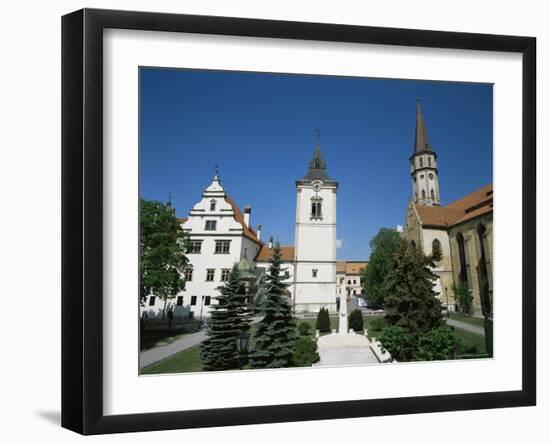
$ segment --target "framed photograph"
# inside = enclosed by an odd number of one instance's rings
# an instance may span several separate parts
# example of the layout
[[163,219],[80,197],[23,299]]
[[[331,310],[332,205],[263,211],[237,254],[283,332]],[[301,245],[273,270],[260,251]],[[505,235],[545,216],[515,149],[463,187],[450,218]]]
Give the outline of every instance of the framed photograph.
[[236,18],[84,9],[63,17],[62,24],[62,284],[62,426],[83,434],[93,434],[523,406],[536,404],[536,221],[535,78],[536,42],[535,38]]

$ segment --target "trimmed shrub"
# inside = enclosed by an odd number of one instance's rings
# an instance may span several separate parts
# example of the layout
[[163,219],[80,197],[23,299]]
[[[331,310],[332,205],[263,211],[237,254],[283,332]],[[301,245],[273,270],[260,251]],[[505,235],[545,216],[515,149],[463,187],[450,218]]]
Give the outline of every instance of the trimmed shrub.
[[306,322],[300,322],[298,326],[298,331],[301,336],[306,336],[310,335],[311,331],[312,328],[310,324]]
[[321,332],[329,332],[331,331],[331,327],[329,314],[328,309],[322,308],[319,311],[317,318],[316,325],[316,329],[317,329]]
[[315,341],[310,338],[306,337],[299,337],[295,342],[293,349],[293,365],[297,367],[308,367],[321,360],[317,351],[317,345]]
[[364,325],[362,313],[359,309],[354,309],[348,317],[349,327],[350,328],[357,332],[363,331],[364,327]]

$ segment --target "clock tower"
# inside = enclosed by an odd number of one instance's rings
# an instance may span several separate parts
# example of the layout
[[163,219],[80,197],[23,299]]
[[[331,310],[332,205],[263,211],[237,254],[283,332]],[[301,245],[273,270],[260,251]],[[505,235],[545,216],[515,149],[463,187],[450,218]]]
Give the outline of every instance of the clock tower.
[[321,154],[318,140],[306,174],[302,179],[296,181],[296,197],[295,252],[294,298],[293,302],[296,312],[301,313],[309,312],[316,313],[322,307],[327,308],[331,312],[336,312],[336,200],[338,183],[330,178],[327,173],[327,166]]

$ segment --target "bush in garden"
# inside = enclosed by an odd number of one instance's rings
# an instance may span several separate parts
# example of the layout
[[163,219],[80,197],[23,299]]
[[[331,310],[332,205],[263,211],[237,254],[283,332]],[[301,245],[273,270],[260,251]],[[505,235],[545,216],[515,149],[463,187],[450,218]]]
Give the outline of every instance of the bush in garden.
[[399,361],[409,361],[413,356],[415,348],[415,344],[408,335],[405,329],[399,326],[390,325],[383,328],[379,339],[383,349],[391,354],[393,358]]
[[350,328],[357,332],[363,331],[364,327],[364,325],[362,313],[359,309],[354,309],[349,316],[348,320],[349,328]]
[[312,328],[310,324],[306,322],[300,322],[298,326],[298,331],[301,336],[306,336],[310,335],[311,331]]
[[422,361],[445,360],[452,359],[454,356],[457,343],[453,330],[451,327],[444,325],[429,332],[421,336],[418,341],[414,359]]
[[459,308],[461,313],[468,314],[468,316],[471,312],[471,308],[473,299],[473,297],[470,290],[466,284],[462,282],[458,284],[453,283],[452,288],[455,295],[455,299],[458,303]]
[[317,318],[316,325],[316,329],[320,331],[321,332],[329,332],[331,331],[331,327],[329,313],[327,309],[323,308],[322,307],[319,311]]
[[317,345],[315,341],[310,338],[306,337],[300,337],[296,339],[293,350],[293,365],[297,367],[308,367],[321,360],[317,351]]

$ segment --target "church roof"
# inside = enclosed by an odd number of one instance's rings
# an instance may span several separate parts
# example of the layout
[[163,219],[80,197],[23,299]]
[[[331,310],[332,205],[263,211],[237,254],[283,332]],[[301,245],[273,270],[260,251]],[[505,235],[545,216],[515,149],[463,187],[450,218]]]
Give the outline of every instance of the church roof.
[[310,182],[316,180],[320,180],[324,182],[335,182],[327,175],[327,166],[326,162],[323,158],[321,152],[319,143],[317,143],[313,154],[309,164],[308,170],[303,178],[298,181],[301,182]]
[[414,151],[412,155],[428,151],[431,152],[432,150],[431,144],[430,144],[422,111],[419,100],[417,100],[416,115],[416,122],[414,144]]
[[189,218],[184,217],[181,217],[177,218],[177,221],[181,224],[185,223],[188,219]]
[[231,206],[233,210],[234,214],[234,219],[242,226],[243,230],[243,234],[244,236],[261,245],[263,245],[262,241],[258,239],[256,232],[251,228],[246,226],[244,222],[244,217],[241,211],[234,201],[226,193],[225,199]]
[[[272,258],[273,254],[273,248],[269,248],[267,245],[263,245],[256,256],[255,261],[268,261]],[[294,261],[294,253],[295,249],[294,246],[281,246],[280,248],[282,261],[286,262],[290,262]]]
[[416,208],[421,224],[425,226],[446,227],[450,227],[464,222],[485,214],[493,212],[493,185],[489,184],[457,200],[446,206],[430,206],[415,204]]
[[368,262],[364,261],[353,262],[349,261],[338,261],[336,264],[336,273],[343,273],[347,275],[360,275],[368,265]]

